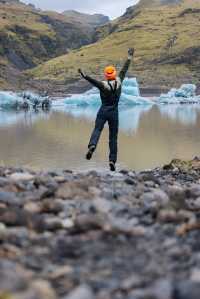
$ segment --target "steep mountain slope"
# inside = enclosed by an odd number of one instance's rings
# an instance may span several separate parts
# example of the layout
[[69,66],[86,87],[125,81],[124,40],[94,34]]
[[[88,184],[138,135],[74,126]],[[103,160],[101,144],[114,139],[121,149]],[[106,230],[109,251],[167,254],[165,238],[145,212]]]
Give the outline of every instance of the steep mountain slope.
[[35,79],[46,80],[56,84],[60,84],[69,80],[78,78],[77,72],[77,68],[81,67],[91,74],[96,74],[101,75],[105,65],[110,64],[115,64],[119,67],[122,63],[128,47],[133,46],[136,48],[136,54],[135,61],[130,70],[130,74],[138,76],[143,86],[157,86],[166,87],[192,81],[198,83],[200,76],[200,34],[199,30],[200,12],[200,1],[190,0],[177,1],[165,0],[165,4],[162,0],[142,0],[139,4],[134,7],[129,8],[125,14],[113,22],[100,28],[97,32],[99,40],[95,44],[83,47],[64,56],[51,60],[35,69],[31,74]]
[[66,10],[68,11],[64,11],[63,14],[64,15],[69,18],[75,22],[78,22],[92,30],[97,27],[105,24],[109,22],[109,17],[105,16],[101,14],[93,14],[93,15],[82,13],[72,10]]
[[53,12],[44,12],[35,9],[32,6],[23,4],[21,2],[13,0],[1,0],[0,4],[0,83],[1,87],[6,87],[10,82],[13,83],[13,77],[10,81],[14,71],[15,77],[18,77],[21,70],[27,69],[35,66],[49,59],[65,53],[72,49],[78,48],[83,45],[90,43],[92,39],[87,29],[79,23],[61,14]]

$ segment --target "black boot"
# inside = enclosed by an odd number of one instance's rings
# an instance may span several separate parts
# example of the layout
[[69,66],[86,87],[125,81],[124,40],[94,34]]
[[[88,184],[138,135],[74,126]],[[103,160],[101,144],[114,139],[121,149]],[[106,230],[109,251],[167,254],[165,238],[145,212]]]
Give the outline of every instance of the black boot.
[[91,160],[93,154],[95,150],[95,146],[90,146],[88,151],[86,155],[86,159],[89,160]]
[[110,169],[113,173],[114,172],[116,171],[116,167],[114,162],[110,161],[109,163]]

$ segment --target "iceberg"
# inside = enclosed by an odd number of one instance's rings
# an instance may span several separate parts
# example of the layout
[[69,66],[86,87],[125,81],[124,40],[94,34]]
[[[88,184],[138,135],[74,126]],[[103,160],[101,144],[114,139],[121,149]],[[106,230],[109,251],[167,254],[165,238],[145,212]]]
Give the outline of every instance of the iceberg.
[[[79,107],[82,108],[91,107],[98,108],[101,104],[99,92],[95,87],[82,94],[74,94],[65,98],[58,99],[51,101],[47,95],[40,96],[32,92],[28,91],[21,93],[6,92],[0,91],[0,110],[22,110],[28,108],[43,108],[47,109],[52,105],[53,109],[56,109],[56,107],[72,109]],[[120,109],[129,108],[140,105],[143,106],[147,106],[167,104],[175,104],[200,103],[200,96],[196,96],[196,86],[193,84],[184,84],[178,89],[173,88],[167,94],[162,94],[158,97],[153,98],[143,97],[141,96],[139,86],[136,78],[125,78],[122,88],[122,95],[119,104]]]
[[157,103],[164,104],[177,104],[196,103],[200,103],[200,96],[197,96],[196,93],[196,85],[192,84],[184,84],[178,89],[173,88],[166,94],[160,94],[162,95],[158,98]]
[[23,104],[23,101],[21,97],[20,97],[16,94],[12,92],[7,92],[1,91],[0,94],[0,108],[3,110],[9,109],[7,110],[13,109],[17,109],[18,106]]
[[[119,104],[120,107],[125,107],[139,105],[151,105],[155,103],[150,99],[143,97],[141,97],[138,83],[136,78],[126,78],[124,81],[122,89],[122,95]],[[99,92],[96,88],[92,88],[92,89],[82,94],[71,95],[71,96],[54,103],[54,106],[58,105],[62,105],[74,107],[85,107],[89,106],[98,107],[102,104],[101,103]]]
[[139,85],[136,78],[126,78],[123,83],[122,90],[122,94],[127,95],[135,96],[136,97],[140,97],[140,92]]
[[0,91],[0,110],[14,110],[18,111],[19,110],[25,110],[31,108],[48,108],[51,104],[51,103],[50,99],[46,96],[43,97],[38,95],[31,92],[15,93],[14,92]]

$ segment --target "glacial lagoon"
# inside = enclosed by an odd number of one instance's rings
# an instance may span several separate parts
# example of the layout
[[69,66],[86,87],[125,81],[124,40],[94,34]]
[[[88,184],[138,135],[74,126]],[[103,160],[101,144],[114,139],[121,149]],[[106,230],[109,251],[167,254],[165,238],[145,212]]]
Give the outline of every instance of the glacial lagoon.
[[[89,138],[94,125],[95,116],[101,101],[96,90],[93,89],[85,93],[53,101],[50,111],[15,110],[9,105],[11,101],[20,100],[20,96],[13,93],[3,93],[4,98],[0,95],[0,106],[4,100],[4,105],[0,112],[0,165],[21,166],[30,167],[34,169],[53,170],[65,169],[82,170],[97,169],[102,170],[107,169],[108,151],[108,131],[107,126],[103,133],[97,150],[91,163],[85,160],[85,154]],[[141,97],[137,80],[133,79],[126,79],[119,109],[120,117],[119,146],[119,152],[118,169],[127,168],[133,170],[142,170],[147,169],[168,163],[173,158],[189,159],[194,156],[200,156],[200,99],[195,93],[195,86],[190,84],[184,85],[178,90],[173,89],[168,94],[155,98],[147,98]]]

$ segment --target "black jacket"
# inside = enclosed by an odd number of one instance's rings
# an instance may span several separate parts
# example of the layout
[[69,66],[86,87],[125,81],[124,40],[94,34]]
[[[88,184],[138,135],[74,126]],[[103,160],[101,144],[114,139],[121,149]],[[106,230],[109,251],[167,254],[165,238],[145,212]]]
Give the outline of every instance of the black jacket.
[[87,75],[82,75],[84,78],[94,86],[100,90],[100,94],[103,107],[104,106],[115,106],[117,107],[118,105],[122,90],[122,84],[125,78],[127,72],[129,68],[131,61],[132,60],[128,58],[125,63],[120,72],[118,77],[114,80],[110,81],[99,81]]

